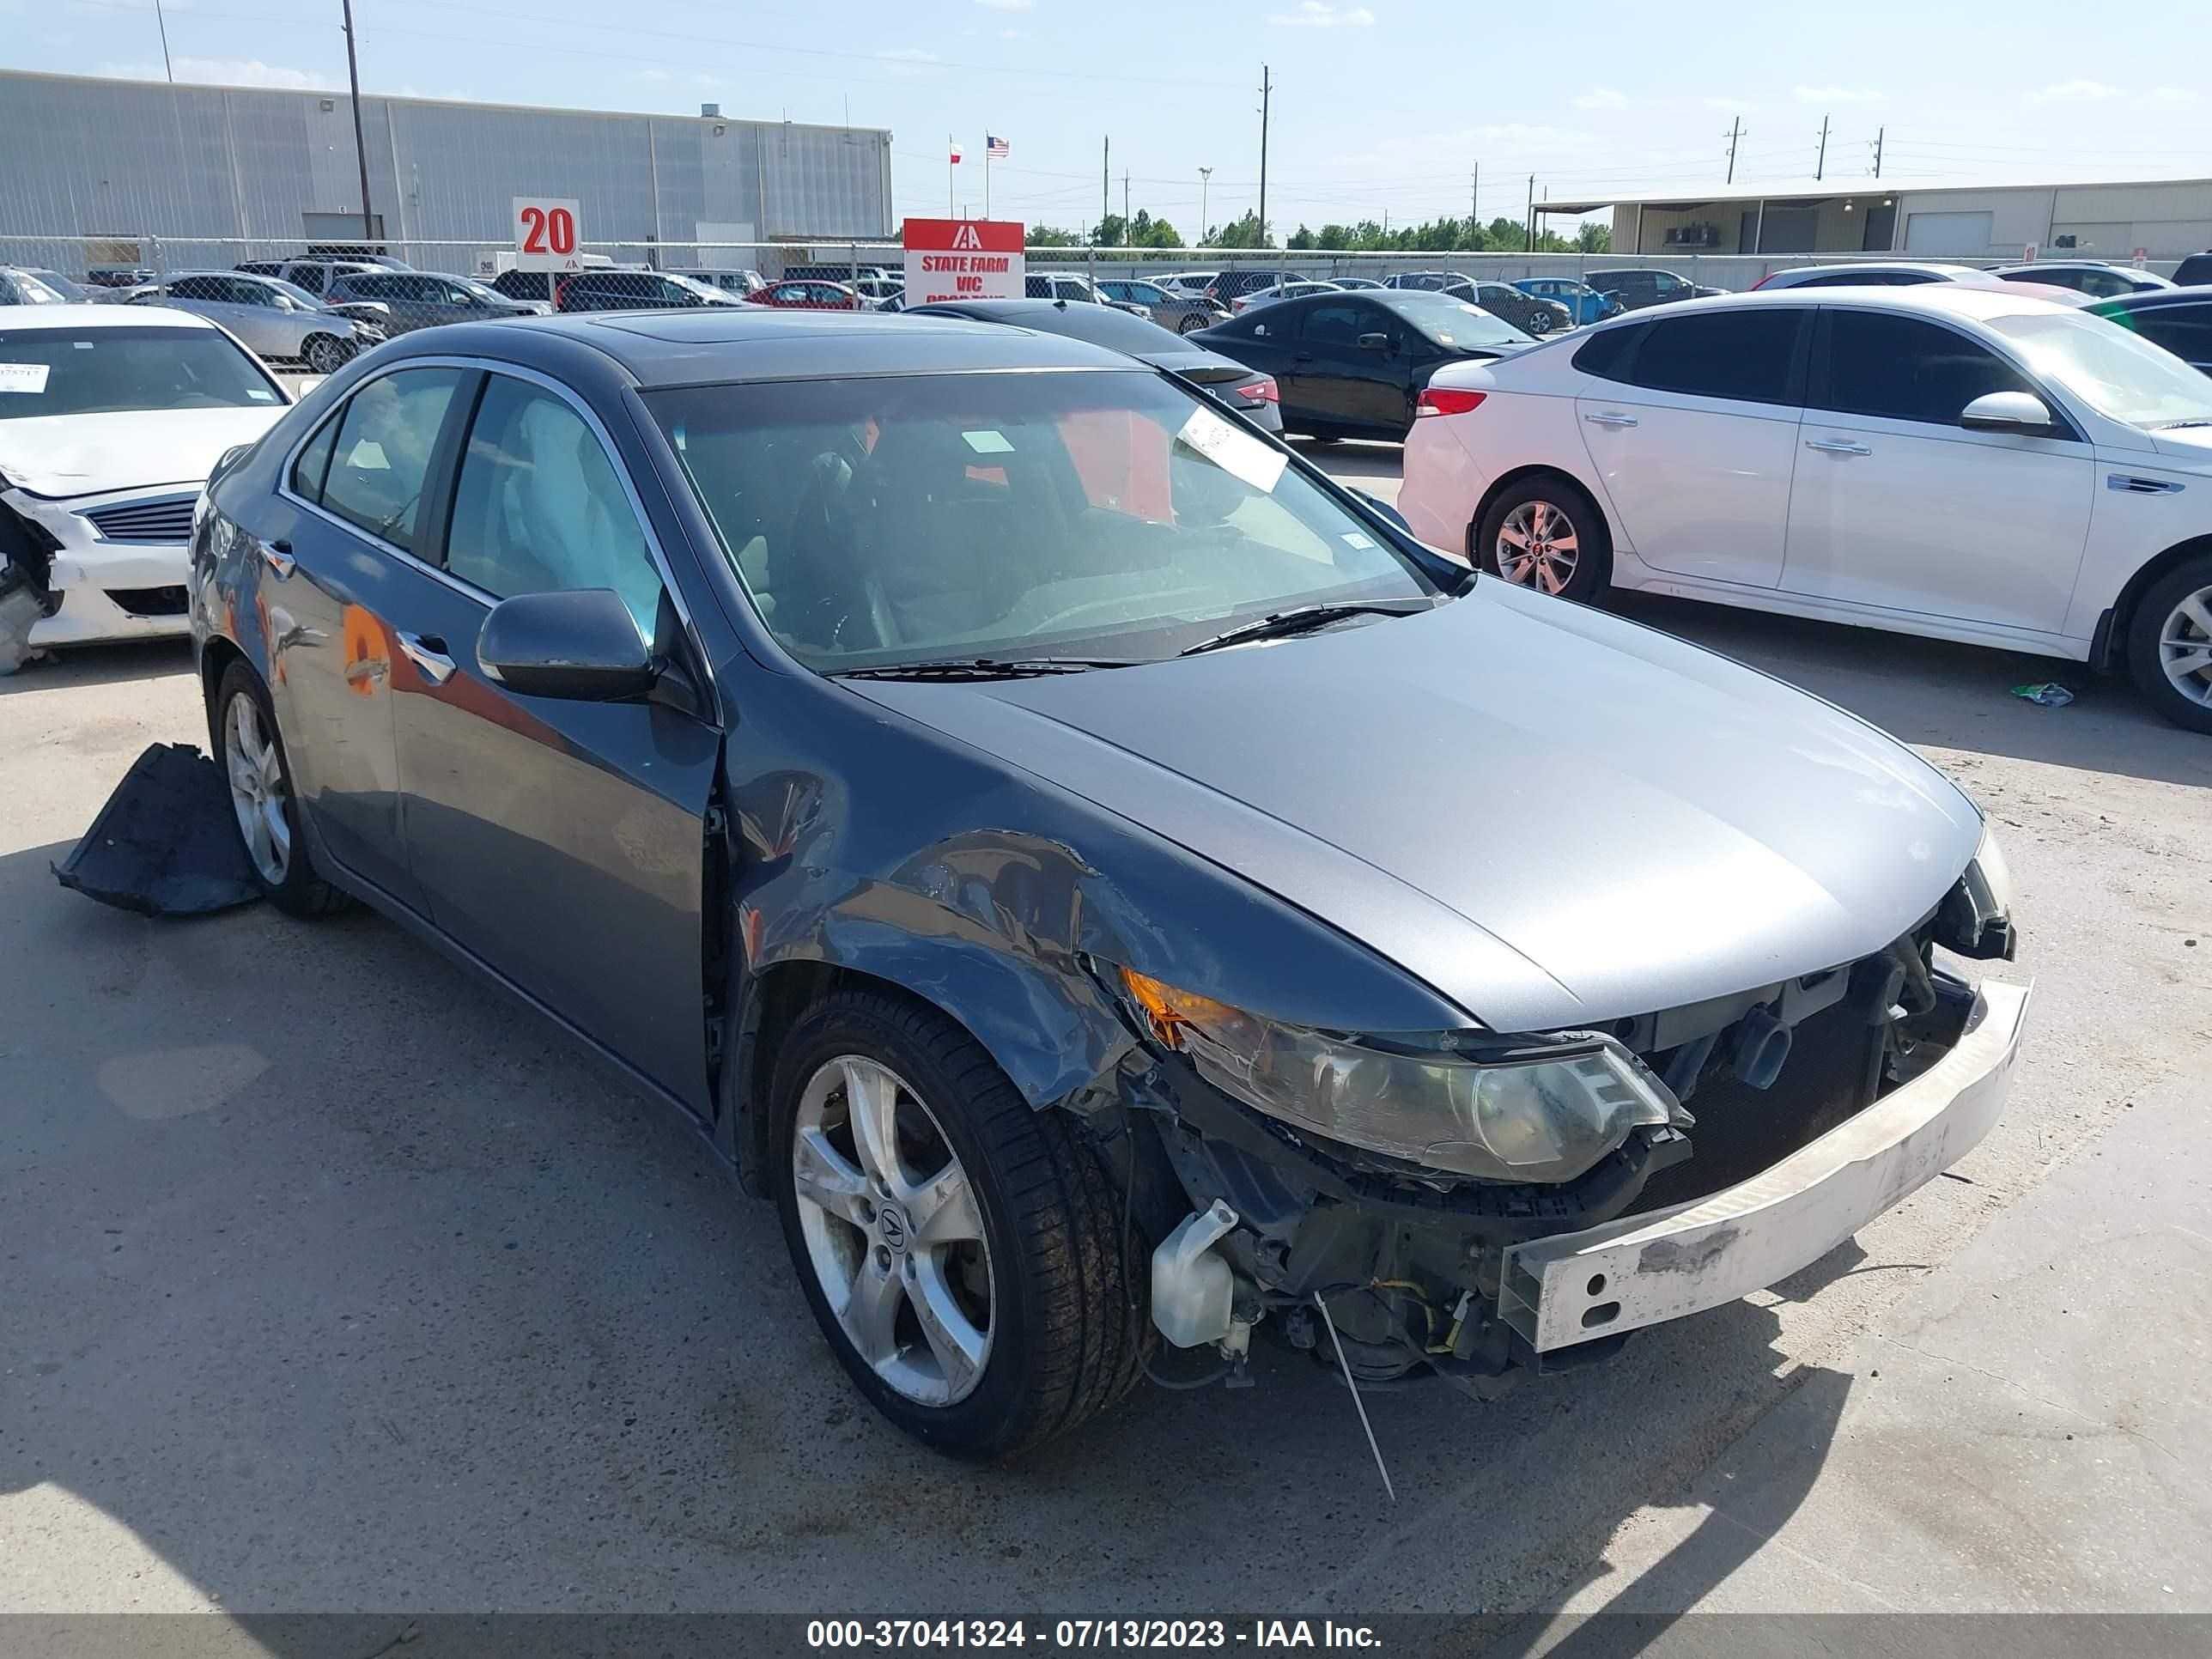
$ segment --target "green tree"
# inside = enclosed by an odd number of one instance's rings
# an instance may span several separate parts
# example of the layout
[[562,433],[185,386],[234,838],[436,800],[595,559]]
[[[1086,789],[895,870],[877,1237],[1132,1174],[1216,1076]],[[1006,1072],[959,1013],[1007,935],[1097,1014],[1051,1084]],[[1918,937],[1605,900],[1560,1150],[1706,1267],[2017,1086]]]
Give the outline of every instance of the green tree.
[[1210,246],[1224,248],[1248,248],[1274,247],[1273,239],[1262,237],[1256,213],[1249,210],[1240,219],[1230,224],[1216,228],[1207,240]]
[[1091,245],[1102,247],[1117,247],[1124,245],[1128,223],[1120,216],[1107,214],[1091,234]]
[[1057,247],[1082,246],[1082,237],[1079,232],[1039,225],[1029,228],[1025,234],[1025,241],[1029,246]]
[[1596,222],[1585,222],[1578,228],[1576,238],[1576,248],[1579,252],[1608,254],[1612,252],[1612,236],[1609,226]]
[[1291,251],[1308,251],[1327,245],[1317,241],[1313,233],[1302,222],[1296,232],[1285,242],[1285,248]]

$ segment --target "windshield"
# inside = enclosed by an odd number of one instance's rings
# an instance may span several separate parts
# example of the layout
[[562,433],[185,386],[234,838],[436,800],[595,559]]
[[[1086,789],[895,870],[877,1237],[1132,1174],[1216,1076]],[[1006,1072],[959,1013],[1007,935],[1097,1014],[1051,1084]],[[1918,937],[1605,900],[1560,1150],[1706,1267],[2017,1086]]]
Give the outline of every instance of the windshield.
[[1138,660],[1163,659],[1240,622],[1310,603],[1430,601],[1439,588],[1262,438],[1175,382],[1146,373],[1103,370],[951,374],[676,389],[647,397],[759,614],[781,645],[808,666],[826,673],[915,662],[1080,655]]
[[488,285],[465,276],[452,276],[441,279],[451,283],[459,287],[471,298],[481,303],[504,304],[504,297]]
[[253,360],[216,329],[175,327],[11,330],[0,326],[0,420],[142,410],[278,405],[283,399]]
[[673,272],[661,272],[661,276],[665,279],[698,297],[711,301],[722,301],[727,297],[720,289],[696,278]]
[[1464,348],[1533,343],[1534,337],[1474,304],[1447,295],[1413,290],[1393,291],[1375,295],[1376,301],[1389,307],[1432,341],[1443,346]]
[[1990,326],[2012,343],[2035,372],[2052,380],[2106,416],[2137,427],[2152,428],[2184,422],[2212,421],[2212,380],[2176,356],[2100,318],[2064,312],[2022,313],[1990,319]]

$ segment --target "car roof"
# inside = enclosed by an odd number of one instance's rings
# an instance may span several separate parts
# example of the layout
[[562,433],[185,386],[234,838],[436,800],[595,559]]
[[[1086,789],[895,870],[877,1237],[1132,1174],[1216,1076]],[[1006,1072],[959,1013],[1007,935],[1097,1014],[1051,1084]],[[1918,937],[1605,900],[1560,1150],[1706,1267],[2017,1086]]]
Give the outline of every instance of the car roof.
[[191,313],[158,306],[125,306],[85,303],[67,303],[34,307],[10,307],[0,324],[0,331],[19,332],[27,328],[108,328],[186,327],[214,330],[216,325]]
[[1911,271],[1938,274],[1947,276],[1991,275],[1977,268],[1955,263],[1899,260],[1867,260],[1863,261],[1842,261],[1828,264],[1786,268],[1776,275],[1793,277],[1849,270]]
[[2098,300],[2089,309],[2100,313],[2114,308],[2133,311],[2154,309],[2179,305],[2204,305],[2212,302],[2212,284],[2194,284],[2147,290]]
[[1599,325],[1606,327],[1657,320],[1689,313],[1749,307],[1847,304],[1858,307],[1915,312],[1937,312],[1975,321],[2023,313],[2081,314],[2077,307],[2038,297],[2013,284],[1978,285],[1942,283],[1902,287],[1881,285],[1825,287],[1810,295],[1790,287],[1699,297]]
[[380,361],[420,355],[476,354],[555,372],[575,364],[578,345],[617,365],[641,387],[1039,368],[1133,369],[1139,367],[1122,354],[1060,336],[955,318],[732,306],[662,312],[574,313],[457,325],[404,336],[378,353]]

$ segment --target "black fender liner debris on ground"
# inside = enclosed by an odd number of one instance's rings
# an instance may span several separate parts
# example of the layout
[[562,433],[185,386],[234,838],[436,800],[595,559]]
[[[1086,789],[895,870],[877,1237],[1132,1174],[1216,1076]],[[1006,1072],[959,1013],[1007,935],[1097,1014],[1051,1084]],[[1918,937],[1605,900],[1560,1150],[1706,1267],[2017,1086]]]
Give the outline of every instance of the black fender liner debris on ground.
[[73,850],[52,872],[63,885],[97,901],[149,916],[209,915],[252,902],[262,896],[240,840],[228,786],[218,764],[190,744],[154,744],[140,755]]

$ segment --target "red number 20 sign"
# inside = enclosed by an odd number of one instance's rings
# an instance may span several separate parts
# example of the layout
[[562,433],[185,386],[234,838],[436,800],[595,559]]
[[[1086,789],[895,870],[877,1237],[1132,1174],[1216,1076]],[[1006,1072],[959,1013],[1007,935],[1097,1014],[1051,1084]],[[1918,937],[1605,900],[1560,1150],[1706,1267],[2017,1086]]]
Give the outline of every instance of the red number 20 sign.
[[580,268],[578,201],[574,199],[514,198],[516,269],[570,271]]

